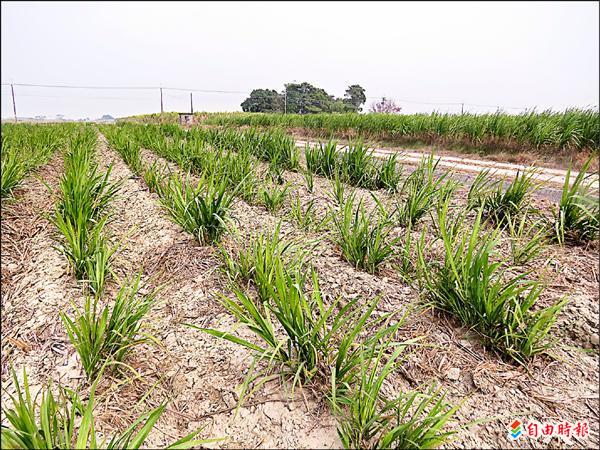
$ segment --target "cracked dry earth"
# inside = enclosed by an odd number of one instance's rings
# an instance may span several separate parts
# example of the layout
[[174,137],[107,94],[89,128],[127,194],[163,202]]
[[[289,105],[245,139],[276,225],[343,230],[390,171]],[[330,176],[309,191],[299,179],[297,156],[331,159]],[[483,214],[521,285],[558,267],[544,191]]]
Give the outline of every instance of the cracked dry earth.
[[[141,270],[144,290],[160,287],[155,306],[147,318],[147,329],[161,344],[135,348],[127,362],[142,376],[124,383],[108,377],[99,388],[97,416],[102,433],[126,426],[135,415],[168,399],[168,407],[145,445],[160,448],[202,426],[201,438],[227,438],[209,447],[318,448],[340,447],[335,421],[324,400],[306,389],[289,401],[279,380],[267,383],[248,398],[235,416],[239,390],[252,362],[247,350],[184,326],[184,322],[222,330],[235,330],[234,319],[218,304],[218,294],[228,294],[227,281],[219,269],[220,261],[215,247],[200,245],[167,218],[157,198],[100,136],[97,158],[103,168],[113,163],[112,180],[124,180],[119,195],[113,204],[110,228],[114,240],[123,244],[114,262],[117,279],[122,280]],[[482,346],[477,336],[450,318],[420,307],[416,288],[405,283],[390,265],[374,276],[357,270],[343,259],[330,234],[301,231],[286,215],[286,208],[274,215],[260,207],[236,200],[231,214],[243,240],[274,228],[279,220],[284,237],[305,244],[312,264],[316,267],[327,301],[338,296],[369,299],[381,295],[377,313],[411,311],[397,339],[423,336],[422,346],[409,353],[399,371],[385,382],[388,392],[424,388],[434,383],[443,389],[452,405],[461,403],[455,426],[478,420],[485,421],[462,431],[446,447],[466,448],[529,447],[598,447],[598,254],[597,248],[551,246],[527,268],[550,284],[541,302],[550,304],[566,294],[571,299],[551,334],[558,341],[550,356],[538,357],[525,368],[506,363]],[[67,270],[65,259],[54,250],[51,227],[39,212],[52,210],[52,201],[42,183],[30,177],[17,194],[18,202],[2,206],[2,381],[7,381],[8,360],[16,367],[27,366],[34,389],[48,378],[72,385],[84,380],[82,369],[60,323],[58,312],[82,301],[81,291]],[[507,440],[507,426],[516,418],[551,422],[588,420],[591,433],[587,441]],[[316,176],[314,192],[308,192],[301,174],[286,172],[285,177],[303,203],[314,198],[320,212],[331,206],[329,181]],[[53,187],[62,171],[62,156],[57,154],[38,176]],[[370,208],[375,205],[366,190],[356,190]],[[230,248],[240,244],[231,235],[224,236],[223,245]],[[159,158],[147,149],[143,154],[146,165]],[[235,331],[246,339],[255,340],[249,332],[241,328]],[[117,283],[111,283],[106,296],[114,296]],[[456,198],[464,202],[464,189]],[[386,205],[393,200],[381,194]]]

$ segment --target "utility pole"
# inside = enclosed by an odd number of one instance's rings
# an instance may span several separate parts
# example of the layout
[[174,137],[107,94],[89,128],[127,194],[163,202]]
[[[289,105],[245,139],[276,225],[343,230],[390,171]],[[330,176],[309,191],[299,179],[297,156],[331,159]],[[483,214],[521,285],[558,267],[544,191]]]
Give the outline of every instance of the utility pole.
[[464,113],[464,103],[461,103],[461,115],[465,114]]
[[18,121],[17,117],[16,106],[14,90],[13,84],[11,82],[11,88],[12,98],[13,108],[15,123]]
[[160,89],[160,96],[161,110],[161,114],[162,114],[164,110],[163,107],[163,95],[162,86]]
[[193,95],[194,94],[190,93],[190,104],[191,114],[195,113],[194,112],[193,105]]
[[287,114],[287,84],[285,85],[284,98],[284,114]]

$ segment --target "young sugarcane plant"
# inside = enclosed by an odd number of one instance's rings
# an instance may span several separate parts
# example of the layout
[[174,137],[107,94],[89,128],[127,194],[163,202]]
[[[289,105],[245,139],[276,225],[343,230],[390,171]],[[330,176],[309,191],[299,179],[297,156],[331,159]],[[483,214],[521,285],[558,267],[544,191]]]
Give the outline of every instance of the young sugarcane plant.
[[338,433],[343,446],[348,449],[355,448],[381,449],[388,448],[435,448],[451,439],[458,429],[444,431],[444,427],[454,416],[459,406],[452,407],[444,401],[444,395],[431,387],[427,393],[415,392],[402,393],[391,399],[382,393],[382,388],[386,378],[399,367],[403,347],[395,348],[386,360],[384,355],[387,345],[365,349],[361,369],[356,382],[351,388],[345,398],[339,402],[346,407],[339,410],[341,417]]
[[278,211],[283,205],[287,196],[290,187],[287,183],[281,188],[274,184],[268,185],[263,185],[259,193],[259,197],[263,204],[269,212],[273,213]]
[[47,162],[54,152],[63,145],[65,138],[72,130],[72,124],[48,125],[43,126],[21,123],[17,124],[3,123],[0,156],[0,197],[4,199],[10,196],[15,188],[19,185],[25,176]]
[[313,172],[309,169],[308,168],[303,171],[303,175],[306,182],[306,186],[307,190],[309,193],[313,193],[314,189],[314,176]]
[[346,151],[342,155],[339,161],[339,172],[341,173],[343,180],[354,186],[362,187],[370,189],[376,187],[377,181],[377,170],[372,153],[361,141],[353,145],[349,145]]
[[322,218],[319,218],[316,209],[316,204],[314,199],[309,200],[303,206],[299,195],[296,195],[295,200],[291,202],[290,209],[290,216],[296,223],[300,229],[308,231],[321,231],[326,227],[330,219],[330,214],[324,214]]
[[356,203],[354,192],[346,198],[338,214],[333,213],[333,223],[336,234],[336,243],[340,246],[344,258],[357,268],[362,269],[370,273],[375,273],[381,265],[393,255],[395,245],[398,239],[390,239],[391,223],[387,217],[383,217],[379,209],[376,214],[367,213],[362,201]]
[[377,185],[390,193],[394,193],[397,192],[400,186],[402,174],[402,166],[399,166],[398,160],[398,156],[395,152],[385,160],[379,169],[378,180]]
[[535,172],[518,172],[515,178],[505,187],[505,180],[494,180],[488,168],[480,172],[472,184],[468,194],[468,206],[472,209],[482,208],[484,216],[490,219],[495,223],[504,225],[508,216],[516,217],[520,213],[528,208],[529,197],[536,187],[535,182]]
[[72,136],[69,151],[65,157],[65,172],[59,181],[58,198],[54,212],[50,219],[58,232],[57,239],[58,243],[57,250],[66,256],[77,280],[88,281],[89,288],[96,294],[100,294],[104,287],[105,281],[110,273],[110,260],[118,247],[110,245],[104,230],[108,219],[108,208],[120,188],[120,182],[114,183],[109,182],[112,165],[103,173],[99,172],[97,164],[93,160],[95,136],[92,130],[85,129],[80,133]]
[[433,153],[426,158],[422,159],[417,167],[405,180],[400,190],[400,196],[404,198],[403,202],[397,206],[399,224],[403,226],[414,225],[433,208],[438,201],[441,195],[447,195],[452,189],[446,184],[447,172],[436,178],[434,173],[440,160],[435,161]]
[[[344,304],[338,299],[332,302],[330,306],[325,306],[316,273],[312,271],[312,293],[305,293],[306,276],[297,270],[289,271],[281,260],[276,260],[271,282],[264,286],[266,297],[262,302],[257,302],[245,291],[237,287],[233,287],[234,297],[222,296],[221,301],[224,307],[260,339],[256,344],[228,332],[200,327],[190,324],[186,325],[219,338],[241,345],[253,352],[256,361],[266,361],[270,367],[265,371],[256,374],[252,368],[244,385],[248,386],[252,380],[260,379],[259,384],[273,378],[270,373],[292,380],[292,390],[296,384],[310,381],[323,387],[331,401],[335,403],[337,398],[344,398],[360,372],[360,366],[366,362],[362,356],[363,348],[378,347],[380,342],[394,335],[402,321],[389,326],[390,314],[375,317],[373,313],[379,300],[370,301],[365,311],[358,299],[353,299]],[[358,338],[364,330],[376,327],[375,332],[358,345]],[[411,346],[413,340],[401,343],[393,342],[392,346]],[[283,333],[276,332],[279,327]]]
[[524,265],[536,258],[541,253],[548,242],[549,229],[546,218],[541,218],[531,221],[530,213],[524,213],[520,218],[516,217],[507,216],[505,220],[510,238],[511,253],[514,265]]
[[181,225],[184,230],[191,234],[202,244],[208,244],[218,241],[226,228],[226,223],[231,205],[235,197],[235,191],[229,191],[227,181],[223,179],[218,180],[214,177],[204,177],[199,180],[195,187],[188,180],[188,176],[171,175],[160,193],[160,200],[173,221]]
[[311,147],[307,145],[305,151],[307,167],[311,172],[328,177],[332,177],[339,169],[339,160],[337,146],[337,142],[333,140],[329,140],[326,144],[320,143],[316,146]]
[[6,144],[3,143],[2,154],[0,160],[1,165],[0,170],[1,183],[0,188],[0,196],[3,198],[7,197],[21,181],[26,172],[26,162],[19,158],[16,149],[6,148]]
[[[16,397],[9,393],[8,395],[13,407],[2,409],[7,423],[2,425],[1,436],[1,448],[6,449],[46,449],[50,450],[98,448],[111,449],[138,449],[142,447],[146,439],[165,410],[165,403],[154,409],[139,416],[131,425],[121,432],[113,434],[109,441],[106,435],[100,441],[96,433],[95,418],[94,414],[96,383],[92,385],[86,404],[79,393],[61,385],[57,386],[58,395],[56,397],[50,384],[42,388],[40,401],[32,398],[26,372],[23,368],[23,387],[19,382],[15,372],[11,368]],[[179,449],[191,448],[216,440],[198,440],[194,439],[202,430],[200,429],[171,444],[166,448]]]
[[331,196],[335,203],[339,206],[343,205],[345,201],[345,185],[338,173],[335,173],[331,178]]
[[427,244],[427,227],[424,227],[421,232],[417,237],[413,237],[413,227],[409,224],[405,229],[403,235],[398,239],[397,244],[399,247],[399,261],[395,267],[398,271],[400,276],[405,282],[410,283],[419,277],[417,260],[419,252],[423,252]]
[[88,379],[92,381],[109,365],[124,366],[123,361],[127,353],[135,346],[151,340],[150,336],[140,333],[142,320],[153,305],[156,292],[145,295],[139,294],[141,273],[136,278],[125,284],[119,289],[112,308],[107,305],[101,306],[99,296],[87,296],[83,309],[75,308],[75,313],[72,317],[63,312],[61,317],[70,341],[77,351]]
[[156,160],[152,164],[145,168],[142,172],[142,176],[150,192],[155,193],[160,197],[162,192],[167,171],[166,166],[160,166]]
[[224,246],[219,247],[225,271],[230,280],[242,285],[252,282],[255,286],[261,301],[266,301],[268,297],[268,286],[273,282],[276,265],[285,260],[286,268],[291,271],[301,271],[304,264],[305,250],[301,248],[300,243],[294,240],[282,240],[281,223],[280,221],[272,232],[264,232],[248,240],[239,235],[238,231],[234,228],[232,231],[236,237],[236,252],[226,250]]
[[482,232],[482,209],[479,210],[473,226],[469,229],[464,226],[465,212],[457,219],[462,231],[457,232],[456,227],[448,222],[448,202],[438,209],[438,227],[445,254],[443,263],[437,264],[426,260],[423,252],[419,254],[419,268],[430,302],[434,307],[458,317],[462,323],[479,332],[487,344],[509,358],[523,364],[532,357],[547,350],[551,345],[546,339],[549,331],[567,300],[563,298],[548,308],[533,309],[544,288],[539,282],[527,279],[529,273],[513,275],[508,271],[506,261],[493,261],[499,255],[496,251],[500,227],[486,233]]
[[568,240],[572,242],[583,242],[598,239],[600,227],[600,206],[598,202],[598,187],[594,188],[594,174],[585,175],[592,161],[591,156],[583,166],[571,185],[571,165],[567,171],[560,201],[557,208],[554,212],[554,239],[562,245]]

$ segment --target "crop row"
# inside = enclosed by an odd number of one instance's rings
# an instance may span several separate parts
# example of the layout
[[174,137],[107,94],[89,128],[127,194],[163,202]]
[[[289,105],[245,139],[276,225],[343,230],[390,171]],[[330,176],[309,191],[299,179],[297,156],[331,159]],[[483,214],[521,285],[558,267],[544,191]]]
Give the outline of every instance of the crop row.
[[1,137],[0,170],[1,175],[0,196],[4,198],[10,195],[28,173],[47,162],[54,152],[64,144],[64,140],[69,131],[73,129],[73,125],[46,125],[12,124],[8,123],[2,125]]
[[[399,225],[411,225],[431,210],[433,198],[448,198],[460,185],[446,173],[437,176],[437,164],[432,157],[426,159],[426,165],[421,164],[410,176],[402,177],[402,166],[394,154],[383,161],[379,160],[361,143],[350,144],[345,152],[338,151],[335,140],[306,147],[304,166],[292,140],[276,129],[261,133],[252,128],[242,130],[198,127],[187,131],[175,125],[145,125],[123,124],[109,129],[108,134],[122,129],[123,142],[114,145],[143,147],[152,149],[160,156],[179,165],[185,171],[206,172],[211,173],[221,169],[218,178],[228,178],[229,188],[236,188],[236,194],[251,203],[262,203],[273,212],[282,205],[288,190],[284,183],[281,171],[288,169],[302,172],[309,192],[313,191],[313,175],[320,175],[331,179],[338,199],[343,195],[343,184],[372,190],[383,189],[406,201],[397,203]],[[539,213],[524,216],[537,218],[535,230],[543,237],[562,243],[594,240],[598,238],[600,215],[597,199],[598,194],[585,174],[591,163],[591,157],[572,181],[570,170],[564,184],[560,203],[554,208],[552,218]],[[518,222],[518,212],[524,212],[525,198],[531,191],[541,186],[535,179],[535,172],[520,173],[511,184],[497,179],[488,171],[482,171],[470,188],[468,205],[471,209],[482,208],[486,217],[517,231],[517,223],[521,224],[521,231],[525,231],[524,223]],[[268,183],[256,176],[257,160],[268,162]]]
[[466,142],[476,147],[487,143],[512,145],[516,144],[528,148],[536,148],[549,147],[563,149],[593,149],[597,151],[600,147],[600,113],[594,109],[573,109],[563,112],[544,111],[540,113],[532,111],[516,115],[503,113],[489,114],[442,114],[438,113],[406,115],[367,114],[337,114],[291,115],[252,113],[216,113],[208,115],[203,123],[224,126],[240,125],[311,129],[331,134],[356,134],[384,138],[409,138],[428,141],[439,138]]

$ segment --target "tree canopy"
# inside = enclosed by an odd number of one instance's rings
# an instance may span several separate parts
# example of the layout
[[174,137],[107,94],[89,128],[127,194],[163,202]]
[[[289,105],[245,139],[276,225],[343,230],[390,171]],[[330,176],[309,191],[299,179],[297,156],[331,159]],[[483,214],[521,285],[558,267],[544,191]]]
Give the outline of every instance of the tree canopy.
[[242,102],[241,107],[244,112],[283,112],[283,99],[277,91],[269,89],[254,89],[248,98]]
[[351,85],[345,92],[344,100],[343,101],[359,112],[362,111],[361,105],[365,103],[366,101],[365,89],[358,85]]
[[285,85],[285,89],[280,93],[271,89],[254,89],[249,96],[241,105],[244,112],[282,112],[302,114],[309,114],[327,112],[358,112],[362,110],[361,106],[366,102],[365,90],[359,85],[352,85],[348,87],[343,98],[337,98],[329,94],[323,89],[306,82],[300,83],[289,83]]

